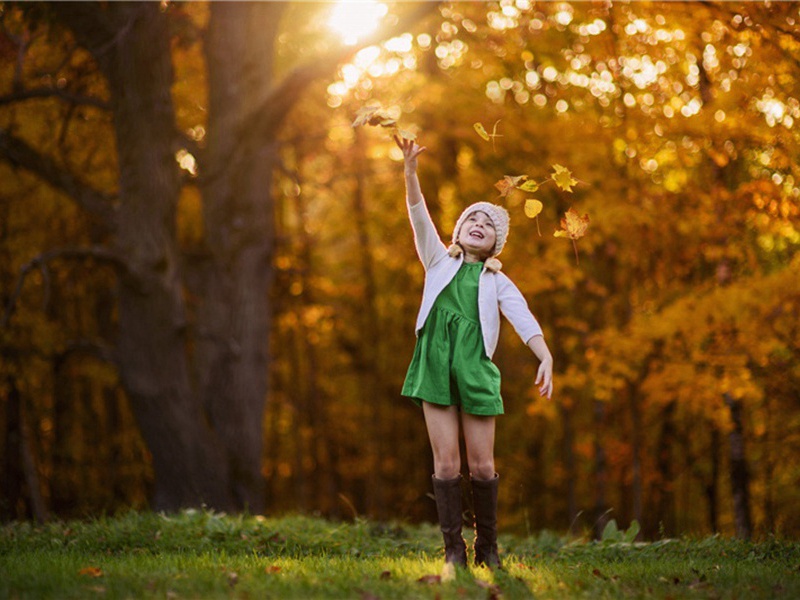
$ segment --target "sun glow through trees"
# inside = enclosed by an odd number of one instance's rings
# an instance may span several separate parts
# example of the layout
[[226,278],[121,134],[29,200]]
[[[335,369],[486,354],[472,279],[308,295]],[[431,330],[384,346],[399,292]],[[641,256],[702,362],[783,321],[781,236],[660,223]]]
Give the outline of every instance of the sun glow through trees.
[[354,45],[362,38],[375,30],[383,17],[387,14],[388,10],[387,6],[374,0],[340,0],[335,6],[328,21],[328,27],[340,35],[344,43],[348,45]]

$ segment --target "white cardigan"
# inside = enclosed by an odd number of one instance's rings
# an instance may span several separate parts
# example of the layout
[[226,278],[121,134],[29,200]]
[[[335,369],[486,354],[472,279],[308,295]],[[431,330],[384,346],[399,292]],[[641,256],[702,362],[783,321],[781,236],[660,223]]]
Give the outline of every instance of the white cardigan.
[[[485,350],[488,357],[492,357],[496,349],[499,338],[500,324],[500,310],[511,323],[519,336],[527,344],[535,335],[542,335],[542,329],[529,309],[526,301],[519,290],[509,278],[501,272],[493,273],[484,267],[479,280],[478,307]],[[414,235],[417,252],[425,269],[425,279],[422,301],[416,322],[415,332],[417,336],[424,325],[436,299],[457,273],[463,261],[463,255],[454,258],[449,255],[435,228],[424,200],[408,208]]]

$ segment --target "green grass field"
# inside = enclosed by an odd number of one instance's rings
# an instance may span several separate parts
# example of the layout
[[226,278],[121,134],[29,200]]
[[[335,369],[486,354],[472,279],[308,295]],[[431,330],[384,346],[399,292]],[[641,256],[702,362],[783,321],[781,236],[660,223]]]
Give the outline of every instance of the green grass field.
[[401,526],[368,522],[336,523],[309,517],[266,518],[249,516],[228,516],[202,511],[188,511],[172,516],[136,512],[118,517],[42,525],[19,523],[3,526],[0,537],[0,598],[353,598],[357,599],[458,598],[800,598],[800,543],[771,540],[755,544],[718,538],[667,540],[646,544],[629,544],[619,535],[602,542],[571,541],[546,532],[531,538],[501,537],[505,571],[473,568],[444,583],[438,577],[442,561],[439,535],[434,526]]

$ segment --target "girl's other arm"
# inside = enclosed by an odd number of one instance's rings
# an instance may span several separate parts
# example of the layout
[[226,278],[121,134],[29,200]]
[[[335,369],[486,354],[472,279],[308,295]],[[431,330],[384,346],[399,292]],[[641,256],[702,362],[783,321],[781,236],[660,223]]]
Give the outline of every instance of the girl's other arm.
[[539,395],[546,396],[549,400],[552,396],[553,388],[553,361],[552,356],[542,335],[536,335],[529,340],[527,344],[540,361],[540,364],[535,382],[539,387]]

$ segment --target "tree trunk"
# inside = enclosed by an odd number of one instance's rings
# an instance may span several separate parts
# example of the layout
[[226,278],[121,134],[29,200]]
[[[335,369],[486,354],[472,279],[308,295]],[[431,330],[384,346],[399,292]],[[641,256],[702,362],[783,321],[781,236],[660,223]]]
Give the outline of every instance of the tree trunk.
[[608,477],[607,456],[601,438],[601,432],[606,431],[605,420],[606,407],[604,401],[594,400],[594,427],[595,431],[594,444],[595,468],[595,521],[594,526],[596,539],[601,539],[603,531],[609,519],[606,494]]
[[710,478],[705,487],[705,493],[707,500],[707,509],[708,523],[710,528],[713,533],[717,533],[719,529],[717,490],[718,486],[719,474],[720,454],[719,450],[720,442],[720,434],[718,429],[715,424],[710,423],[711,433],[710,448],[709,457],[711,461],[711,473]]
[[637,388],[629,386],[628,390],[629,400],[632,422],[632,430],[631,434],[632,442],[632,480],[633,514],[635,520],[641,524],[643,521],[643,484],[641,459],[643,427],[642,420],[642,412]]
[[749,487],[749,476],[745,454],[742,412],[742,403],[725,393],[724,400],[729,409],[733,426],[729,434],[729,451],[730,477],[733,499],[736,536],[741,539],[748,540],[752,537],[752,524],[750,508]]
[[566,499],[569,522],[570,530],[578,516],[575,485],[577,473],[573,442],[574,434],[572,420],[572,412],[573,408],[562,403],[559,404],[563,429],[562,448],[562,459],[564,462],[564,468],[566,476]]
[[[656,450],[656,470],[658,477],[655,482],[653,494],[655,509],[654,517],[663,529],[660,533],[673,534],[675,522],[674,515],[674,484],[672,447],[675,441],[675,425],[673,419],[677,404],[673,401],[664,406],[661,416],[662,426]],[[651,521],[651,537],[656,533],[656,523]]]
[[143,436],[152,455],[155,480],[153,507],[157,510],[172,510],[202,502],[221,509],[233,507],[227,483],[228,469],[191,384],[186,351],[186,319],[176,234],[176,209],[180,186],[178,167],[172,152],[176,127],[171,92],[173,79],[167,19],[157,3],[110,4],[105,9],[118,28],[115,38],[104,45],[93,39],[88,42],[109,82],[119,166],[119,206],[116,251],[128,261],[128,271],[120,278],[118,328],[118,355],[121,377]]

